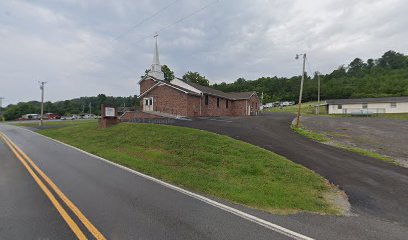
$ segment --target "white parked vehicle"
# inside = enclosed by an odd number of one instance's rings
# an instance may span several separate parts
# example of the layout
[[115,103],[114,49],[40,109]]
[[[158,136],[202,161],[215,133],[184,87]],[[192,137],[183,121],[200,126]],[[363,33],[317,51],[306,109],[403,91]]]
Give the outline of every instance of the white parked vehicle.
[[64,120],[74,120],[77,118],[74,116],[63,116],[59,119]]

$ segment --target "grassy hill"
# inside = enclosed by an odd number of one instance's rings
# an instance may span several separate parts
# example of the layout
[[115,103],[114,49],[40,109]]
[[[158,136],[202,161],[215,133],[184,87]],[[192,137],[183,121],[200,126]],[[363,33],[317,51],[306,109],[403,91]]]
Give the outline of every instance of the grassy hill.
[[306,211],[322,213],[339,213],[337,209],[326,200],[327,194],[333,194],[332,187],[319,175],[274,153],[252,145],[224,136],[200,130],[171,126],[144,124],[133,124],[123,123],[108,129],[98,129],[95,122],[78,122],[78,124],[43,130],[38,132],[59,140],[120,164],[191,190],[270,212],[279,213],[289,213],[299,211]]

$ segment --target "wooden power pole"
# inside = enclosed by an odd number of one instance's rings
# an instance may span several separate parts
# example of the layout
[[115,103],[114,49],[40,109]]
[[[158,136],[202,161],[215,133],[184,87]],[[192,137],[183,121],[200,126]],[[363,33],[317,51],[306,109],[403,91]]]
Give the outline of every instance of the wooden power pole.
[[302,100],[303,87],[305,72],[305,71],[306,53],[302,54],[298,54],[296,55],[296,59],[300,58],[299,57],[299,56],[303,56],[303,65],[301,81],[299,97],[298,105],[298,109],[296,121],[296,127],[299,127],[300,125],[301,106]]

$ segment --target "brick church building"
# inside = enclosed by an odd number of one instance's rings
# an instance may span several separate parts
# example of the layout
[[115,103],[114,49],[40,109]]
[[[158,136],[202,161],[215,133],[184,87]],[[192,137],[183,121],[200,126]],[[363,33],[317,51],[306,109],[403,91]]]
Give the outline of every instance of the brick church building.
[[164,74],[161,70],[158,51],[157,38],[156,38],[153,61],[150,71],[139,81],[140,89],[140,95],[139,95],[141,110],[146,113],[157,114],[166,114],[176,116],[192,117],[209,116],[234,116],[259,115],[260,103],[256,92],[232,92],[226,93],[212,88],[189,82],[179,78],[175,78],[169,82],[164,79]]

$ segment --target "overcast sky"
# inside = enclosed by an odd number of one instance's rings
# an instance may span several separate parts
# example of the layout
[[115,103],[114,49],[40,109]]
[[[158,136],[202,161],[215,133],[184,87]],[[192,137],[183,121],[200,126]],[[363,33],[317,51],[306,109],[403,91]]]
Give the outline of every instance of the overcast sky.
[[150,67],[153,51],[153,34],[159,30],[159,47],[161,64],[167,64],[180,78],[186,71],[196,71],[208,78],[211,82],[231,82],[240,77],[255,79],[262,76],[286,76],[301,75],[301,61],[293,59],[296,53],[307,52],[311,71],[330,72],[340,65],[348,63],[356,57],[364,59],[380,57],[384,52],[391,49],[407,54],[408,24],[408,0],[288,0],[284,1],[250,0],[235,1],[231,0],[178,0],[98,0],[56,0],[20,1],[5,0],[0,2],[0,95],[6,98],[3,105],[30,100],[39,100],[40,92],[37,81],[46,81],[46,100],[56,101],[84,96],[93,96],[99,93],[116,96],[127,96],[139,93],[138,81],[145,69]]

